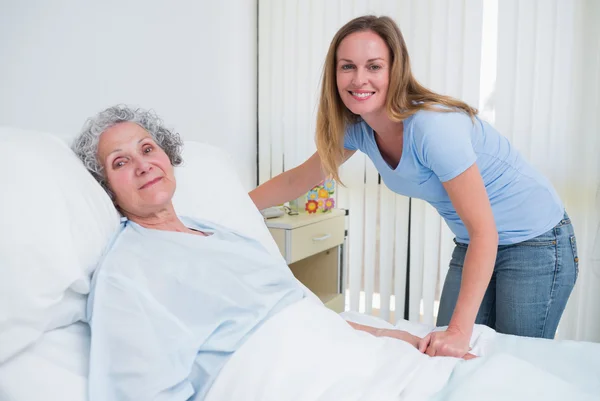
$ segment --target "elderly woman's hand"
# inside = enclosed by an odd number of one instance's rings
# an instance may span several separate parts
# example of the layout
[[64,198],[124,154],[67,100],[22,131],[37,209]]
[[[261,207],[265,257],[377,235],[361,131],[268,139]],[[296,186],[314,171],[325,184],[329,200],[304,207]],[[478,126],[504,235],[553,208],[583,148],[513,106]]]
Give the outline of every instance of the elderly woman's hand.
[[407,342],[417,348],[421,338],[404,331],[396,329],[390,329],[380,328],[359,324],[351,321],[347,321],[348,324],[355,329],[369,333],[377,337],[389,337],[401,340]]
[[401,340],[406,342],[418,349],[419,342],[421,341],[421,338],[404,331],[396,329],[378,329],[375,333],[376,336],[381,337],[389,337]]

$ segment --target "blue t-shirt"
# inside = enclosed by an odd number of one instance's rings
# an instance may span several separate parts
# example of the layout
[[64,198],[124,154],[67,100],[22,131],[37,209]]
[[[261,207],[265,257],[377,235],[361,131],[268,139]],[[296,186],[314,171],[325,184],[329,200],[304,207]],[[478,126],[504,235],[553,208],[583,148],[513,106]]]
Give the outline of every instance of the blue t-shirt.
[[304,297],[304,292],[283,260],[269,254],[258,241],[237,234],[213,224],[181,218],[187,227],[214,233],[207,237],[184,233],[148,229],[126,220],[95,274],[88,302],[88,318],[91,328],[91,343],[89,385],[89,400],[159,400],[178,401],[203,399],[221,369],[230,357],[261,324],[282,309]]
[[488,123],[476,117],[475,122],[465,113],[422,110],[404,120],[403,151],[399,164],[394,169],[383,159],[375,140],[374,131],[363,120],[350,126],[346,129],[344,148],[351,150],[360,150],[371,159],[388,188],[399,194],[425,200],[433,206],[445,220],[458,242],[469,243],[469,236],[465,226],[457,214],[442,183],[455,178],[476,162],[481,173],[492,208],[501,245],[518,243],[540,235],[554,227],[564,215],[564,207],[552,184],[528,163],[513,146]]

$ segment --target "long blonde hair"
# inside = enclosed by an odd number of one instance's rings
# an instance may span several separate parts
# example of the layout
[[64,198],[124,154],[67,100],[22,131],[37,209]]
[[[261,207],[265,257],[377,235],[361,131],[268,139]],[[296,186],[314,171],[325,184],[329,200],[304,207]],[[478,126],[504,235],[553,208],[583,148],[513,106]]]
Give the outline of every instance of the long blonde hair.
[[[344,38],[355,32],[372,31],[381,37],[390,49],[391,65],[388,90],[385,107],[389,118],[393,121],[399,122],[421,110],[458,110],[463,111],[473,118],[478,112],[464,102],[448,96],[438,94],[422,86],[413,76],[406,44],[400,30],[394,21],[389,17],[363,16],[354,19],[343,26],[336,34],[331,43],[324,63],[321,92],[317,117],[316,132],[316,144],[324,172],[340,182],[338,170],[343,161],[343,152],[344,135],[347,125],[359,121],[359,116],[352,113],[344,104],[339,95],[336,81],[337,49]],[[437,105],[447,106],[449,109],[438,109]]]

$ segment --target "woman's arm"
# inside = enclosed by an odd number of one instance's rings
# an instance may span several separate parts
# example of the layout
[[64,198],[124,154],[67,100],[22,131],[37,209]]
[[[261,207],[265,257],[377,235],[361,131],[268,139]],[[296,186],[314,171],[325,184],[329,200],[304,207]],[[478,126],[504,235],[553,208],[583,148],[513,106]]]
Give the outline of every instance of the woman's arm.
[[469,349],[469,342],[477,314],[491,277],[495,263],[498,243],[498,235],[489,199],[480,173],[475,163],[461,174],[443,184],[458,215],[466,227],[469,234],[470,241],[463,268],[461,286],[456,306],[447,330],[443,332],[435,332],[425,337],[418,349],[430,355],[463,356]]
[[[294,199],[307,192],[326,177],[322,170],[320,157],[316,151],[312,156],[299,166],[280,174],[259,186],[248,194],[256,206],[260,210]],[[344,157],[344,161],[356,152],[355,151],[345,150]]]
[[[411,334],[405,331],[400,330],[396,329],[389,329],[377,328],[356,323],[347,320],[348,324],[357,330],[364,331],[373,335],[377,337],[389,337],[398,339],[406,342],[418,349],[419,342],[423,339],[419,337]],[[462,357],[464,359],[472,359],[476,357],[475,355],[468,353]]]

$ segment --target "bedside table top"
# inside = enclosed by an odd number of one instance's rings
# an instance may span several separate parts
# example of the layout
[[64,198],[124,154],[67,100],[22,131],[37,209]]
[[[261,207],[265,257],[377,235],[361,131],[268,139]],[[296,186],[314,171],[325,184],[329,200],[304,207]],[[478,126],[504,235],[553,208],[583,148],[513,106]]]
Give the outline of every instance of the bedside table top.
[[319,212],[314,214],[300,213],[297,215],[290,215],[286,214],[280,217],[267,219],[265,221],[268,228],[293,229],[340,216],[344,216],[347,210],[343,209],[331,209],[331,211],[324,213]]

